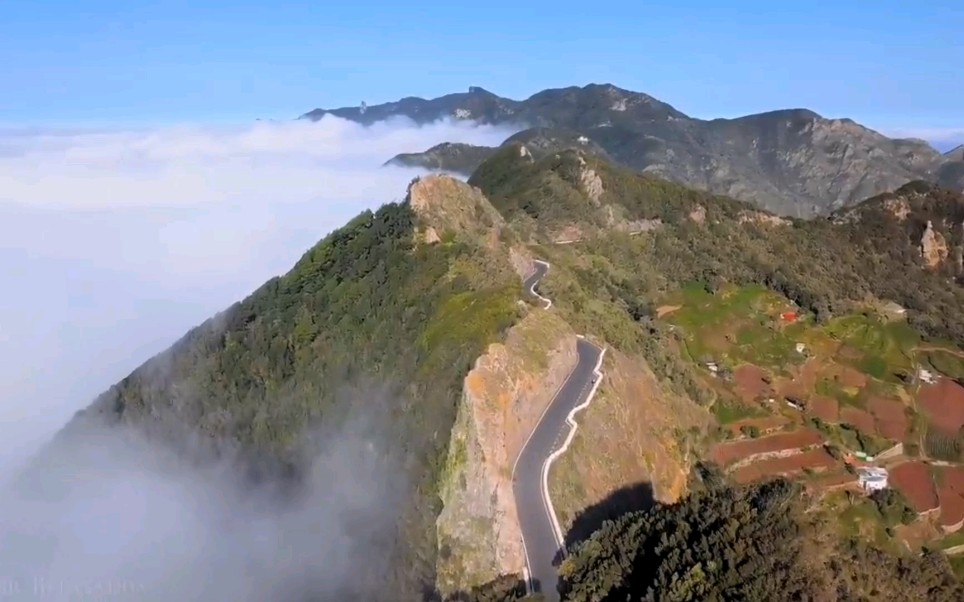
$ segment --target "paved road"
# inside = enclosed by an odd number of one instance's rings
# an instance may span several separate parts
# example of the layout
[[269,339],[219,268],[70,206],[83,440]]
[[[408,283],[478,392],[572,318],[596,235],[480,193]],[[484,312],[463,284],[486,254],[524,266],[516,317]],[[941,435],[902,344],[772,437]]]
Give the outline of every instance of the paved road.
[[535,260],[535,272],[524,280],[524,287],[526,291],[542,300],[545,304],[547,309],[551,306],[551,302],[548,298],[543,297],[537,292],[536,287],[539,282],[545,275],[550,267],[548,263],[540,260]]
[[[563,445],[570,428],[566,422],[569,412],[584,401],[592,388],[594,372],[603,350],[581,337],[577,343],[578,363],[553,399],[528,439],[520,453],[513,472],[513,488],[533,591],[542,593],[547,601],[560,600],[557,589],[558,573],[554,562],[563,546],[557,537],[543,484],[543,471],[551,454]],[[537,266],[537,273],[525,281],[528,291],[547,272],[548,265]]]

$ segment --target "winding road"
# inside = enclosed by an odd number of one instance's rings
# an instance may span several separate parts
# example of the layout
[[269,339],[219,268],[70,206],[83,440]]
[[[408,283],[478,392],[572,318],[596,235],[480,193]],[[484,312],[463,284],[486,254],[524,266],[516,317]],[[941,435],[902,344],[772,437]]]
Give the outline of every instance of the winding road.
[[[602,378],[600,367],[605,350],[596,346],[581,335],[577,342],[578,362],[549,404],[521,450],[513,469],[513,488],[526,559],[527,587],[531,593],[541,593],[547,601],[559,601],[558,574],[554,561],[564,554],[563,535],[548,492],[548,473],[552,462],[568,448],[577,429],[574,415],[589,404]],[[548,271],[549,263],[537,261],[534,273],[524,281],[525,289],[544,302],[546,310],[551,307],[552,302],[536,292],[535,287]]]

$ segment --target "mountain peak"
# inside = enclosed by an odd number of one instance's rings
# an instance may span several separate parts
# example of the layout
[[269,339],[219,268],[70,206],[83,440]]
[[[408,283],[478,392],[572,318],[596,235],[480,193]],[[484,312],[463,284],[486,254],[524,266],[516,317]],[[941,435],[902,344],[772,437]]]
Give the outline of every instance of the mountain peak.
[[407,201],[422,227],[420,234],[423,241],[427,243],[439,242],[449,237],[476,239],[481,236],[497,241],[499,232],[504,224],[504,220],[500,214],[483,195],[479,189],[447,175],[431,175],[416,179],[408,186]]
[[964,144],[962,144],[949,151],[944,154],[944,156],[951,160],[960,161],[964,161]]

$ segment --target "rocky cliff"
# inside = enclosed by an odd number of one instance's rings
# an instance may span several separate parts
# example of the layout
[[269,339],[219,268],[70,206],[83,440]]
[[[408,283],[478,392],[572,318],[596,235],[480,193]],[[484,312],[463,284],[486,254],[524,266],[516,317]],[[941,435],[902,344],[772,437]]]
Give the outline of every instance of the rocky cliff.
[[490,346],[466,378],[440,489],[444,508],[436,521],[439,544],[438,574],[439,589],[444,593],[477,586],[504,574],[521,574],[525,562],[512,488],[512,471],[514,463],[525,441],[554,395],[576,363],[576,338],[570,327],[552,312],[534,308],[519,324],[511,329],[504,343]]
[[614,350],[609,354],[603,368],[605,375],[598,393],[589,407],[576,416],[579,428],[568,452],[559,458],[550,472],[550,491],[564,531],[572,531],[570,536],[576,538],[586,535],[586,529],[598,527],[601,520],[623,511],[644,507],[654,500],[672,503],[685,493],[689,470],[700,454],[700,437],[711,420],[709,413],[694,402],[671,392],[658,382],[644,359]]

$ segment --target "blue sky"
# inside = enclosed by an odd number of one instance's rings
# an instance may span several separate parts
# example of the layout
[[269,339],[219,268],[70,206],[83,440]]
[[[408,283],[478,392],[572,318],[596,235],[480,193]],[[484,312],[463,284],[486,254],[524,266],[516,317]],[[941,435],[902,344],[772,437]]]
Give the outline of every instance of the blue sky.
[[606,82],[651,94],[696,117],[728,116],[801,105],[829,116],[848,116],[877,128],[915,131],[964,129],[961,25],[964,21],[964,5],[954,2],[822,2],[781,3],[747,0],[678,2],[674,3],[499,1],[467,3],[234,1],[4,0],[0,9],[0,123],[18,125],[154,124],[187,121],[236,121],[261,117],[290,118],[310,109],[390,101],[406,95],[434,96],[479,84],[501,95],[520,98],[547,87]]

